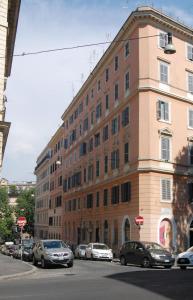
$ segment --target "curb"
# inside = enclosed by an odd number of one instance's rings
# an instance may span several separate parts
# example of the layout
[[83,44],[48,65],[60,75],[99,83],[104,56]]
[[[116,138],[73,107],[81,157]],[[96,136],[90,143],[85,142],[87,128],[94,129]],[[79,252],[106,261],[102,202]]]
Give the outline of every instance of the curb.
[[1,276],[0,277],[0,281],[3,280],[1,281],[8,279],[13,279],[19,277],[26,276],[24,275],[29,275],[35,273],[35,272],[37,269],[36,267],[29,264],[25,262],[22,263],[26,264],[31,267],[31,270],[22,272],[9,275]]

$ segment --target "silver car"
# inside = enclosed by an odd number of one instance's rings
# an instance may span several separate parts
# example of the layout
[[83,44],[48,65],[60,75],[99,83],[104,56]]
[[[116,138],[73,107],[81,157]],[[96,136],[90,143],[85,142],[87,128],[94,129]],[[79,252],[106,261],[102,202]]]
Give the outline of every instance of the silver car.
[[75,252],[75,257],[81,259],[81,258],[85,258],[85,250],[87,246],[87,244],[80,244],[76,247]]
[[39,240],[35,245],[33,249],[33,265],[37,265],[39,261],[41,264],[42,268],[46,268],[47,266],[51,264],[60,265],[67,265],[69,268],[73,266],[73,262],[74,256],[72,252],[66,244],[61,240]]

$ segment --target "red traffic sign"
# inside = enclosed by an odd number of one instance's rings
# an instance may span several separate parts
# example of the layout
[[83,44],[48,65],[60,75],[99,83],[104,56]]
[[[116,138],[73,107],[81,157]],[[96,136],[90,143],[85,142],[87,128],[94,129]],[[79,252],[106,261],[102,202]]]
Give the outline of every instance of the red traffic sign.
[[137,216],[136,218],[135,216],[135,221],[136,225],[143,225],[144,221],[144,218],[141,216]]
[[17,225],[20,227],[22,227],[26,225],[27,221],[25,217],[21,216],[22,217],[18,217],[17,221]]

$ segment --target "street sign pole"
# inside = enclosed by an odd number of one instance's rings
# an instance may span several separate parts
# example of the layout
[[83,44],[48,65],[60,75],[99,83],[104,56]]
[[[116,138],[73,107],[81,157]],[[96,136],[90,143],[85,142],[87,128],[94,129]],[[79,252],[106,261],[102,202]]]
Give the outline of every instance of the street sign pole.
[[22,242],[23,230],[23,226],[19,227],[21,228],[20,234],[21,240],[21,260],[23,260],[23,247]]

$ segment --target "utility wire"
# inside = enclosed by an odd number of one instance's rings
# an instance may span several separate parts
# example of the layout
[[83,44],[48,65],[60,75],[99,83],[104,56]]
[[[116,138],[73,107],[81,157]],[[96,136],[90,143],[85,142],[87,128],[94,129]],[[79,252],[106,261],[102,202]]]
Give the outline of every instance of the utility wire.
[[[69,47],[57,48],[45,50],[43,50],[32,52],[25,52],[18,54],[14,54],[13,57],[19,57],[33,55],[37,55],[45,53],[55,52],[69,50],[77,49],[81,48],[97,46],[108,44],[113,44],[117,43],[130,41],[135,40],[144,39],[159,36],[159,34],[154,35],[140,37],[127,39],[125,39],[110,41],[96,43],[92,43],[80,45],[73,46]],[[6,58],[4,57],[0,57],[0,59]]]

